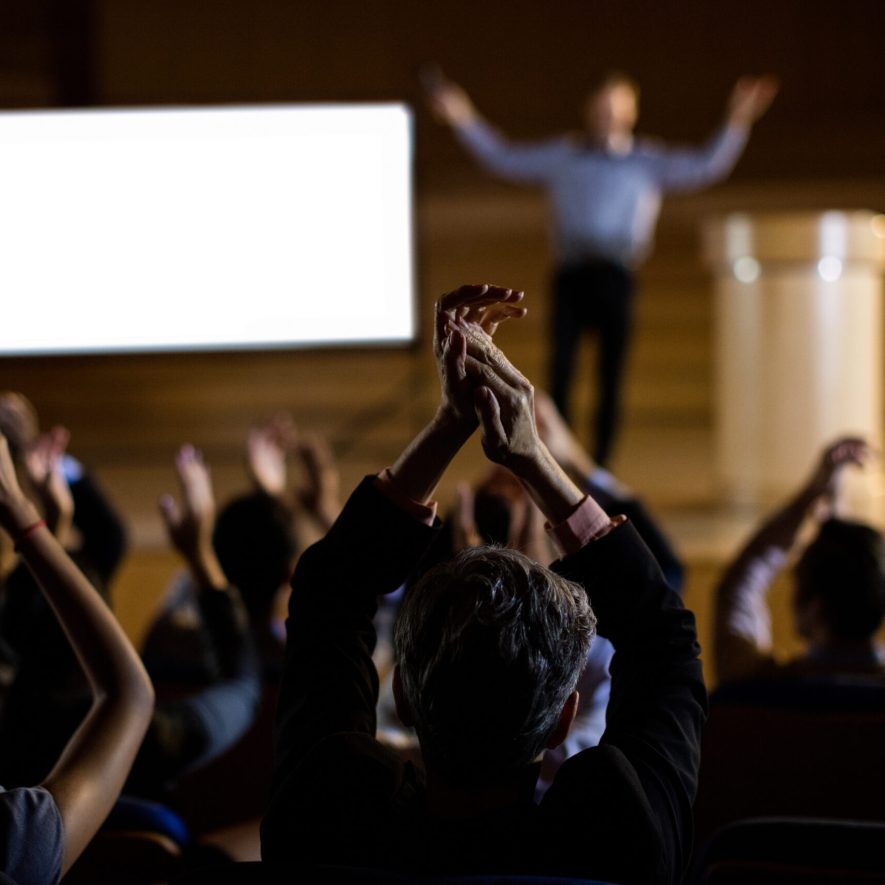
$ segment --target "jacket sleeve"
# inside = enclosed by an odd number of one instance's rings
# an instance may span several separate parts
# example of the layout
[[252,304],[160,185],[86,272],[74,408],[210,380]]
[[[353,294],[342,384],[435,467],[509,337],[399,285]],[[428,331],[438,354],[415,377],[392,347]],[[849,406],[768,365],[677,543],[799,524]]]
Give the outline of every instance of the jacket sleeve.
[[619,751],[633,769],[659,829],[660,858],[656,881],[678,883],[691,850],[691,807],[696,792],[700,738],[707,707],[694,616],[684,608],[679,595],[668,586],[654,558],[630,523],[625,523],[554,566],[561,574],[584,585],[598,619],[598,633],[612,642],[615,652],[611,665],[611,686],[606,729],[600,744]]
[[293,577],[287,624],[287,646],[276,720],[273,806],[285,803],[286,781],[316,744],[331,735],[345,732],[375,736],[378,678],[371,656],[377,638],[373,622],[379,595],[394,591],[405,583],[438,531],[413,519],[376,488],[374,477],[367,477],[356,489],[327,535],[302,554]]

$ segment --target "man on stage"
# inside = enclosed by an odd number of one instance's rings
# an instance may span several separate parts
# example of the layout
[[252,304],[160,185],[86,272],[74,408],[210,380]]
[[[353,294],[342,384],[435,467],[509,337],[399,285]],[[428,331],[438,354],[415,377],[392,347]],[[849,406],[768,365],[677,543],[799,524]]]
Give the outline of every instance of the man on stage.
[[753,123],[765,112],[779,88],[773,77],[739,79],[729,99],[724,125],[707,145],[699,149],[675,149],[634,137],[639,91],[635,82],[622,73],[609,73],[588,96],[584,110],[585,131],[530,144],[511,144],[480,115],[465,91],[436,71],[424,79],[433,107],[470,153],[492,173],[515,182],[543,185],[547,190],[553,218],[553,242],[556,265],[553,287],[552,340],[550,387],[554,401],[564,416],[569,417],[568,395],[576,347],[583,329],[597,330],[599,337],[599,387],[593,456],[603,466],[610,456],[618,424],[621,381],[630,338],[635,270],[650,251],[662,193],[698,189],[727,177],[743,150]]

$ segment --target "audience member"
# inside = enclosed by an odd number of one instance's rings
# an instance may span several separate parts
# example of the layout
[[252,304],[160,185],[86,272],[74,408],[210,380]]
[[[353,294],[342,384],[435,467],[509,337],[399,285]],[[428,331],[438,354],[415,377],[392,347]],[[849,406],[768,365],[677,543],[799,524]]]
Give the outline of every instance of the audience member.
[[57,425],[41,434],[36,409],[22,393],[8,391],[0,394],[0,431],[6,435],[20,482],[37,500],[52,531],[65,548],[77,553],[78,564],[89,573],[102,592],[106,591],[126,551],[126,535],[124,525],[90,471],[67,451],[70,435],[66,427]]
[[86,675],[93,694],[93,704],[50,771],[36,787],[21,787],[0,792],[0,870],[21,885],[55,883],[67,872],[103,822],[117,798],[147,728],[153,705],[153,689],[138,657],[102,599],[70,559],[20,488],[6,439],[0,435],[0,524],[14,542],[14,548],[22,557],[63,628]]
[[[11,787],[39,781],[61,752],[92,704],[92,689],[61,626],[27,566],[8,555],[3,562],[3,587],[0,632],[7,677],[0,730],[0,781]],[[41,434],[35,408],[23,395],[13,392],[0,393],[0,431],[9,432],[10,452],[19,483],[38,504],[47,525],[101,595],[108,602],[110,583],[125,551],[126,539],[121,521],[90,473],[66,451],[70,433],[59,425]]]
[[[211,759],[229,747],[252,723],[260,697],[259,671],[245,616],[236,590],[230,588],[210,548],[214,509],[208,472],[198,453],[184,446],[175,462],[184,497],[181,511],[168,495],[164,500],[163,512],[172,542],[188,564],[195,586],[207,641],[213,649],[216,669],[209,684],[182,697],[158,704],[127,784],[127,790],[156,798],[178,775]],[[91,705],[87,676],[74,658],[76,651],[66,634],[48,630],[42,617],[29,621],[9,617],[9,605],[3,613],[2,628],[16,638],[17,673],[6,704],[0,734],[2,781],[8,786],[20,786],[39,781],[60,754]],[[20,565],[14,569],[7,582],[24,602],[14,610],[42,614],[29,598],[40,591]],[[50,470],[59,472],[57,453]]]
[[[714,657],[719,681],[726,682],[757,677],[844,674],[885,676],[885,659],[874,638],[885,617],[885,539],[872,527],[832,516],[839,476],[848,465],[863,465],[871,455],[866,442],[856,438],[842,438],[827,448],[810,479],[785,506],[772,515],[751,538],[724,574],[716,593]],[[773,654],[767,595],[773,581],[800,548],[800,529],[809,521],[816,523],[815,536],[800,554],[794,570],[795,588],[792,600],[793,625],[809,647],[803,655],[782,663]]]
[[[442,389],[439,411],[391,467],[359,485],[326,537],[303,554],[293,576],[285,669],[278,711],[275,790],[262,827],[262,856],[280,872],[300,871],[312,863],[459,871],[509,871],[574,875],[624,882],[679,882],[690,847],[690,808],[696,784],[699,738],[706,703],[694,623],[633,528],[621,518],[611,519],[567,477],[541,441],[534,420],[532,387],[492,343],[489,334],[500,319],[519,314],[520,292],[473,285],[449,294],[438,303],[434,341]],[[408,593],[397,620],[395,689],[401,716],[419,735],[427,777],[374,740],[377,677],[371,658],[376,597],[402,586],[439,529],[431,493],[450,461],[479,425],[486,455],[514,472],[550,524],[567,555],[549,570],[515,551],[485,547],[463,550],[453,561],[433,569]],[[564,740],[578,705],[576,688],[596,619],[615,647],[608,727],[599,746],[583,751],[561,767],[540,805],[532,802],[541,754]]]
[[[298,431],[289,415],[280,414],[249,432],[245,465],[254,489],[231,500],[219,511],[212,537],[212,546],[228,582],[237,588],[243,600],[266,682],[276,683],[281,673],[285,638],[282,620],[278,614],[288,597],[288,584],[299,549],[322,535],[331,525],[340,509],[337,468],[329,446],[318,435]],[[211,644],[207,642],[191,578],[187,575],[172,586],[149,630],[141,652],[152,677],[159,682],[199,684],[213,680],[217,669]],[[292,489],[287,458],[295,455],[303,475]]]
[[[467,547],[493,544],[510,546],[537,562],[550,563],[555,557],[541,514],[511,471],[494,464],[474,488],[468,483],[458,483],[455,506],[441,528],[429,559],[434,564]],[[684,568],[670,543],[643,504],[629,488],[595,463],[544,391],[535,390],[535,411],[539,435],[557,462],[579,487],[590,494],[610,516],[625,515],[649,547],[672,589],[681,592]],[[597,636],[592,643],[577,686],[582,701],[566,740],[545,753],[538,786],[541,793],[547,788],[559,766],[569,757],[586,748],[597,745],[604,731],[610,684],[610,665],[614,650],[609,640]],[[398,724],[393,707],[392,682],[387,663],[392,661],[392,613],[399,605],[401,592],[381,598],[375,621],[379,639],[374,658],[381,680],[378,738],[397,748],[416,747],[416,738]]]
[[215,668],[212,681],[204,688],[176,700],[165,700],[158,704],[143,744],[135,761],[126,790],[140,795],[161,796],[164,788],[182,774],[215,758],[235,743],[253,722],[261,697],[260,670],[243,605],[238,592],[228,581],[214,552],[212,539],[215,511],[214,498],[210,476],[201,454],[191,446],[183,446],[176,458],[176,469],[181,490],[181,505],[169,494],[160,499],[160,508],[171,543],[187,563],[206,640],[213,653]]

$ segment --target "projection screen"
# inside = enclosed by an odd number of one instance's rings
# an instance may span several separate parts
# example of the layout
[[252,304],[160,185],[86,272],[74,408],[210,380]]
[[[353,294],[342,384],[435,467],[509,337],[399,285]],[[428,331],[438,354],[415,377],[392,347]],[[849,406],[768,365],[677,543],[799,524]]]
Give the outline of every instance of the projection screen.
[[0,355],[166,350],[250,348],[406,342],[414,337],[411,165],[411,117],[405,105],[321,105],[0,113],[0,288],[3,304]]

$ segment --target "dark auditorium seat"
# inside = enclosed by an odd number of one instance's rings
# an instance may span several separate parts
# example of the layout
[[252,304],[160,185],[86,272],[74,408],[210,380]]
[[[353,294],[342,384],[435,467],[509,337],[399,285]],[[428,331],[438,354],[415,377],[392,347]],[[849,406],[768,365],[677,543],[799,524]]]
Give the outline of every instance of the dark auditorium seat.
[[138,885],[168,880],[181,872],[190,841],[190,835],[186,826],[179,816],[162,804],[123,794],[115,804],[102,828],[86,849],[65,878],[65,883],[86,885],[100,881],[117,882]]
[[697,861],[691,885],[833,885],[856,885],[885,882],[885,824],[853,821],[781,818],[758,818],[730,824],[715,833],[702,856]]
[[[540,876],[492,875],[459,876],[455,875],[421,876],[394,871],[332,866],[306,868],[302,876],[292,880],[317,885],[611,885],[595,880]],[[268,877],[262,863],[235,863],[225,868],[214,868],[192,873],[175,880],[173,885],[245,885],[253,883],[276,885],[276,881]]]
[[823,678],[736,683],[719,688],[711,697],[710,716],[704,732],[698,796],[695,806],[696,846],[702,846],[715,830],[737,820],[765,816],[834,818],[885,822],[885,766],[881,763],[885,738],[885,683],[871,679]]

